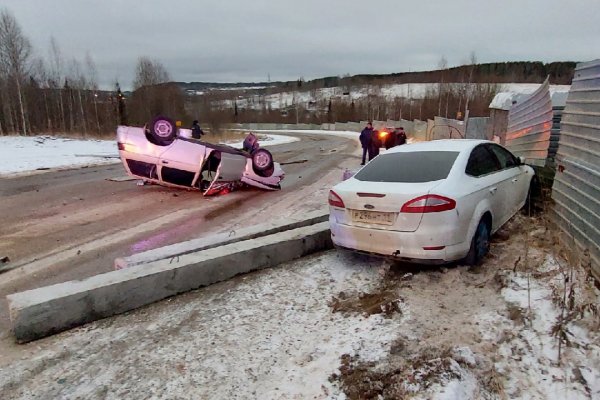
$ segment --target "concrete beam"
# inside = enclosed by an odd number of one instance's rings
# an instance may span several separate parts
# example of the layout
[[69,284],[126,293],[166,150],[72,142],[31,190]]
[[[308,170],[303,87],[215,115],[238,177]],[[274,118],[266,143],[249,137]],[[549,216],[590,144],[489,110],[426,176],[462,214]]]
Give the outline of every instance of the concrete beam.
[[298,218],[294,216],[261,224],[224,233],[214,234],[208,237],[195,239],[135,254],[128,257],[117,258],[114,262],[114,270],[128,268],[135,265],[148,263],[164,259],[169,259],[194,252],[237,242],[256,238],[273,234],[280,232],[327,221],[329,217],[329,211],[324,209],[307,213]]
[[228,279],[236,275],[274,266],[316,252],[332,248],[328,221],[317,224],[187,254],[183,254],[174,260],[160,260],[126,269],[105,273],[80,281],[72,281],[18,293],[7,296],[13,332],[18,342],[27,342],[96,320],[132,310],[168,297]]

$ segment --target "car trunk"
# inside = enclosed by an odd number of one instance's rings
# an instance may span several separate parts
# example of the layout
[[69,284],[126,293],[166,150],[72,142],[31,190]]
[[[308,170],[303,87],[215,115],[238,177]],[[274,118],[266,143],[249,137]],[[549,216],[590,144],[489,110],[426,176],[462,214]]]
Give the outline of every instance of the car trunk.
[[409,201],[423,195],[429,194],[433,188],[439,185],[442,181],[420,183],[374,182],[356,181],[349,185],[336,189],[335,193],[340,196],[345,205],[345,209],[342,218],[338,222],[346,225],[393,231],[412,232],[418,230],[422,217],[422,213],[400,213],[401,207]]

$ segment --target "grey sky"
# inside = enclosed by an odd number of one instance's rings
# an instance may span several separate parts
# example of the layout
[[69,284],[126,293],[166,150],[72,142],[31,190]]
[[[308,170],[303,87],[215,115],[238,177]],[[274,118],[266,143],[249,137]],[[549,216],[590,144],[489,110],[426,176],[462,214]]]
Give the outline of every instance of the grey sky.
[[479,62],[532,60],[591,60],[600,56],[600,2],[596,0],[577,0],[570,3],[563,0],[439,0],[434,2],[422,0],[343,0],[222,0],[218,1],[168,0],[122,1],[112,0],[0,0],[0,8],[6,7],[14,14],[26,34],[31,39],[37,56],[47,56],[50,37],[55,36],[65,58],[83,59],[88,51],[97,64],[101,86],[109,87],[117,78],[126,89],[131,86],[135,62],[139,56],[147,56],[162,61],[175,81],[265,81],[270,73],[271,80],[308,79],[322,76],[365,73],[382,73],[434,69],[443,54],[451,66],[465,62],[474,50]]

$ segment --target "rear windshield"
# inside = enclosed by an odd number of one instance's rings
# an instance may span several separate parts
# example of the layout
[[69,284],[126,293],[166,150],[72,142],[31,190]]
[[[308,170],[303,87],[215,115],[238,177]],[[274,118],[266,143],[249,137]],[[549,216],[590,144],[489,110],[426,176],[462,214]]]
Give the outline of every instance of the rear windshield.
[[419,183],[439,180],[447,178],[451,168],[460,152],[442,151],[421,151],[419,152],[403,152],[379,155],[353,177],[361,181],[386,182],[411,183]]

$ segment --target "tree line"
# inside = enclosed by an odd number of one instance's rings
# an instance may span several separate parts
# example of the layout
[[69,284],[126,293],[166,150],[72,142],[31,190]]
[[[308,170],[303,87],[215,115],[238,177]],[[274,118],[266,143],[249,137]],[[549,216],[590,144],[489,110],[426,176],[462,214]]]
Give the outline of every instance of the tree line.
[[170,82],[169,74],[160,62],[144,57],[138,59],[135,71],[134,90],[129,97],[124,95],[118,82],[115,82],[113,90],[103,90],[99,88],[97,67],[91,55],[87,53],[82,60],[77,59],[65,60],[56,39],[50,37],[47,55],[43,57],[34,53],[31,43],[12,14],[5,9],[0,11],[0,135],[13,134],[26,135],[44,133],[95,136],[113,133],[117,125],[129,123],[143,125],[155,114],[164,113],[178,117],[185,113],[183,93],[177,85]]
[[[195,118],[217,130],[230,122],[253,122],[318,123],[356,121],[368,119],[426,119],[436,116],[463,117],[468,109],[471,116],[488,116],[488,105],[498,89],[498,82],[541,82],[549,74],[552,83],[570,83],[575,66],[574,62],[541,63],[537,62],[477,63],[474,52],[465,65],[449,68],[443,56],[436,71],[415,72],[381,75],[361,75],[323,78],[306,81],[302,78],[287,82],[269,82],[264,89],[250,90],[207,90],[200,96],[185,96],[185,89],[198,86],[207,87],[212,85],[173,82],[167,70],[159,61],[144,57],[137,59],[132,93],[124,94],[116,81],[112,90],[99,90],[97,67],[90,53],[80,59],[65,60],[56,39],[50,38],[46,57],[34,53],[31,43],[12,14],[6,9],[0,11],[0,135],[45,133],[77,135],[104,135],[112,133],[118,124],[143,125],[159,114],[167,115],[188,125]],[[284,92],[316,91],[323,88],[342,87],[345,95],[366,86],[370,87],[368,95],[354,100],[349,96],[318,97],[305,105],[297,100],[282,109],[273,109],[265,100],[266,96]],[[431,83],[435,85],[422,97],[386,97],[381,94],[382,86],[395,83]],[[238,105],[239,96],[257,98],[258,106],[246,107]],[[230,84],[230,88],[248,84]]]

